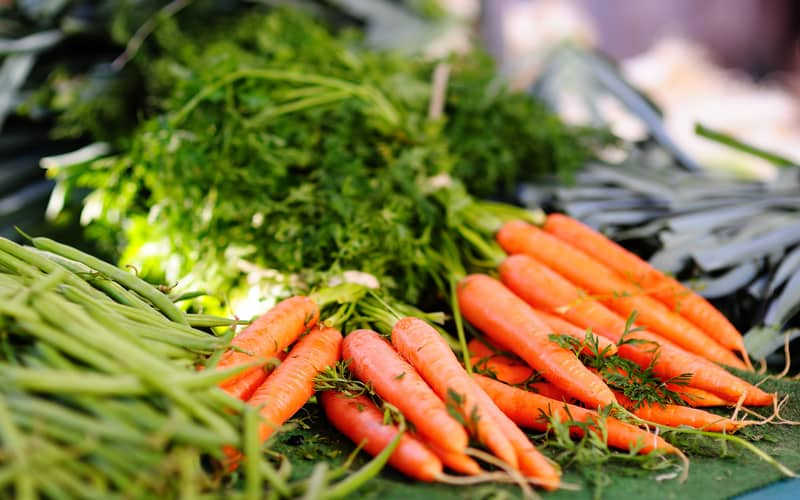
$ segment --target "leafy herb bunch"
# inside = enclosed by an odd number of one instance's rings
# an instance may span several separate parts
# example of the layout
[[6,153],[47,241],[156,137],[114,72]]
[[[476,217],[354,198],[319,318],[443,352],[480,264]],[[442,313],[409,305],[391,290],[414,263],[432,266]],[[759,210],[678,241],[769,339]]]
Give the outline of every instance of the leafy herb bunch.
[[[146,273],[166,269],[165,280],[228,291],[240,284],[243,268],[297,291],[349,269],[371,274],[399,298],[415,304],[433,285],[439,268],[433,255],[442,244],[440,236],[447,228],[446,207],[435,201],[432,192],[463,182],[469,191],[481,195],[506,192],[518,179],[546,172],[569,173],[587,159],[592,141],[603,139],[600,133],[567,128],[530,97],[492,90],[493,67],[483,55],[453,60],[442,119],[428,118],[434,62],[391,53],[370,51],[359,46],[357,31],[334,33],[304,13],[283,9],[249,16],[193,45],[189,39],[164,45],[161,57],[149,63],[148,87],[160,113],[142,123],[126,151],[116,157],[53,171],[66,190],[86,186],[93,190],[85,202],[84,218],[96,221],[92,233],[108,245],[122,250],[122,263],[134,264]],[[164,29],[176,30],[176,24],[166,23]]]

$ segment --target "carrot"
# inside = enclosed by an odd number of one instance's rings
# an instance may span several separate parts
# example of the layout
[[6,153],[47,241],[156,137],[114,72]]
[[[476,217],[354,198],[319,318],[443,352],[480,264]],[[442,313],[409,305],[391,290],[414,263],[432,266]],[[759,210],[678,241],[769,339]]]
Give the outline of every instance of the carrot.
[[462,452],[453,452],[439,447],[431,442],[420,439],[442,462],[448,468],[456,472],[467,475],[474,476],[484,473],[484,471],[476,461]]
[[[268,365],[251,370],[233,382],[228,382],[221,388],[227,393],[244,401],[250,398],[257,388],[262,385],[273,368]],[[287,353],[281,350],[274,359],[279,361],[283,361]]]
[[469,430],[499,458],[514,468],[518,467],[515,451],[507,437],[497,429],[494,420],[485,407],[477,398],[478,388],[457,360],[454,354],[436,330],[422,320],[415,318],[403,318],[395,323],[392,332],[392,343],[399,353],[414,366],[422,377],[442,399],[454,405],[465,421]]
[[724,432],[731,433],[741,428],[739,424],[727,418],[699,409],[670,404],[663,405],[653,404],[642,404],[637,409],[631,400],[620,393],[615,393],[619,403],[641,419],[666,426],[677,427],[683,425],[714,432]]
[[[220,369],[260,360],[266,360],[276,357],[303,333],[316,324],[319,318],[319,308],[312,299],[302,296],[295,296],[281,302],[254,321],[234,338],[231,344],[232,349],[224,354],[217,365]],[[252,373],[261,370],[256,368],[224,381],[220,385],[221,389],[234,397],[245,400],[249,397],[258,385],[254,385],[265,380],[260,375]]]
[[746,361],[749,361],[741,333],[729,322],[725,316],[705,299],[673,278],[661,272],[639,257],[593,229],[574,219],[562,214],[550,214],[542,228],[547,232],[583,251],[594,256],[598,260],[624,277],[627,281],[636,285],[680,314],[728,349],[740,352]]
[[467,320],[496,342],[511,349],[547,380],[572,397],[594,408],[615,403],[613,393],[598,376],[590,372],[577,358],[574,353],[558,345],[549,338],[551,328],[534,314],[531,307],[497,280],[485,275],[471,275],[460,281],[456,292],[461,312]]
[[[563,423],[578,422],[589,425],[589,428],[601,435],[596,425],[600,420],[600,416],[596,412],[555,400],[501,383],[483,376],[474,375],[478,383],[510,419],[521,426],[543,431],[548,431],[548,420],[544,416],[553,417]],[[648,453],[654,450],[662,450],[668,453],[677,452],[674,447],[662,439],[648,432],[610,417],[605,417],[607,444],[612,447],[629,450],[636,448],[641,453]],[[583,427],[574,425],[569,428],[572,435],[583,435]]]
[[707,407],[724,406],[729,404],[729,402],[718,396],[707,391],[686,385],[670,384],[666,384],[666,388],[671,391],[678,393],[686,404],[692,407]]
[[514,448],[519,464],[519,469],[525,476],[537,479],[540,485],[547,490],[556,490],[560,483],[560,471],[549,462],[547,458],[539,452],[524,433],[494,402],[479,385],[476,394],[479,404],[483,405],[488,411],[499,431],[503,433],[509,440]]
[[259,428],[259,437],[263,443],[279,426],[297,412],[314,393],[314,378],[326,368],[334,365],[340,358],[342,337],[339,331],[333,328],[324,327],[315,329],[299,340],[289,353],[285,360],[266,380],[255,392],[247,402],[250,406],[261,407],[260,412],[266,421]]
[[423,439],[449,452],[463,453],[468,444],[468,436],[462,425],[450,416],[444,403],[420,376],[416,370],[395,351],[393,347],[376,332],[369,330],[357,330],[348,334],[342,344],[343,359],[350,359],[349,369],[362,381],[371,384],[380,397],[398,408],[414,426]]
[[[560,315],[572,323],[584,328],[591,328],[599,334],[619,344],[625,328],[625,320],[598,302],[587,299],[585,293],[565,278],[527,255],[516,255],[506,259],[499,268],[502,281],[519,296],[534,307]],[[772,405],[773,396],[742,380],[710,361],[687,352],[658,336],[646,331],[630,333],[626,338],[642,340],[648,343],[618,345],[618,352],[620,356],[631,360],[645,368],[652,363],[655,374],[663,381],[687,373],[691,374],[690,385],[710,392],[735,403],[743,393],[747,393],[744,404],[756,406]]]
[[[580,341],[586,340],[586,331],[553,314],[538,310],[534,308],[534,312],[557,333],[570,336]],[[590,337],[593,342],[596,342],[598,352],[608,356],[616,354],[617,350],[617,346],[603,337],[592,333]],[[594,353],[588,347],[584,347],[583,352],[590,355]]]
[[[341,393],[333,391],[325,391],[320,394],[320,399],[327,417],[336,428],[356,444],[364,443],[363,449],[372,456],[379,454],[392,440],[399,431],[395,424],[384,424],[384,415],[367,396],[348,397]],[[417,480],[429,482],[436,481],[443,474],[443,465],[437,456],[418,440],[408,434],[404,434],[388,461],[391,466],[407,476]]]
[[472,356],[471,361],[474,368],[480,371],[492,373],[498,379],[513,385],[525,382],[531,378],[535,373],[531,368],[522,362],[510,357],[495,353],[490,347],[473,338],[468,344],[468,348]]
[[498,243],[510,254],[525,254],[533,257],[579,286],[584,287],[588,292],[599,295],[601,302],[617,312],[627,316],[636,310],[640,323],[689,351],[725,365],[743,369],[747,366],[736,356],[687,320],[672,311],[663,304],[647,296],[610,269],[583,252],[534,226],[520,221],[513,221],[504,225],[497,234]]

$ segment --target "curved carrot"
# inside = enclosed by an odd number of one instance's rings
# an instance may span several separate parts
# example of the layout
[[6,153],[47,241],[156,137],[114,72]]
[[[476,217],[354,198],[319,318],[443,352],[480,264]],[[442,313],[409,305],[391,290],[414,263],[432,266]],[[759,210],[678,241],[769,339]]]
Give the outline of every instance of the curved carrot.
[[588,370],[571,351],[560,346],[548,338],[551,328],[534,314],[531,307],[497,280],[485,275],[471,275],[461,280],[457,289],[457,297],[461,311],[466,319],[493,340],[511,349],[546,379],[571,396],[594,408],[616,403],[612,392],[598,376]]
[[289,353],[286,358],[254,393],[246,404],[261,408],[260,413],[266,421],[259,426],[259,437],[263,443],[278,427],[298,411],[314,393],[314,378],[326,368],[334,365],[340,358],[342,337],[339,331],[333,328],[324,327],[315,329],[299,340]]
[[[232,349],[225,352],[216,367],[220,369],[260,360],[264,361],[276,357],[303,333],[316,324],[319,318],[319,308],[312,299],[302,296],[294,296],[283,301],[255,320],[236,336],[231,343]],[[252,373],[262,369],[255,368],[220,383],[220,388],[235,397],[246,400],[257,387],[256,382],[263,382],[264,378]]]
[[397,407],[407,420],[414,424],[417,432],[426,440],[445,450],[452,452],[462,452],[468,447],[468,436],[463,426],[449,415],[444,403],[420,376],[416,370],[395,351],[393,347],[376,332],[369,330],[357,330],[348,334],[342,344],[343,359],[350,359],[349,369],[362,381],[370,384],[382,399]]
[[[547,416],[554,417],[563,423],[577,422],[588,424],[590,429],[600,434],[595,424],[600,421],[600,417],[596,412],[555,400],[501,383],[476,374],[475,379],[479,384],[509,418],[521,426],[547,432],[549,426]],[[610,417],[605,418],[607,442],[609,446],[627,450],[638,449],[639,453],[648,453],[654,450],[662,450],[668,453],[675,453],[676,449],[661,438],[648,432]],[[570,431],[573,435],[583,435],[582,426],[571,426]]]
[[673,278],[661,272],[636,255],[579,221],[562,214],[550,214],[542,229],[594,257],[599,261],[662,302],[698,327],[725,347],[741,353],[747,362],[748,358],[741,334],[724,315],[705,299]]
[[441,461],[445,467],[462,474],[474,476],[485,472],[476,461],[469,456],[462,452],[453,452],[439,447],[429,441],[421,440]]
[[498,430],[494,421],[483,404],[478,401],[476,394],[479,389],[460,364],[449,347],[436,330],[422,320],[415,318],[404,318],[397,321],[392,331],[392,343],[400,354],[415,367],[422,377],[442,399],[453,405],[465,420],[467,428],[500,459],[514,468],[519,467],[515,451],[507,437]]
[[504,225],[496,235],[499,243],[509,254],[525,254],[535,258],[574,283],[599,296],[601,301],[610,308],[626,316],[636,311],[638,315],[638,322],[689,351],[725,365],[743,369],[747,366],[736,356],[687,320],[671,311],[663,304],[642,294],[640,290],[627,282],[619,275],[585,253],[532,225],[521,221],[512,221]]
[[738,430],[741,425],[729,419],[700,409],[670,404],[665,405],[651,404],[644,404],[636,408],[633,402],[622,394],[616,393],[618,402],[635,415],[647,421],[668,426],[675,427],[683,425],[714,432],[723,432],[732,433]]
[[[379,454],[391,441],[399,431],[394,424],[384,424],[384,415],[367,396],[348,397],[341,393],[333,391],[325,391],[320,394],[320,399],[327,417],[334,426],[356,444],[364,443],[363,449],[372,456]],[[433,482],[443,474],[443,465],[437,456],[411,435],[404,434],[388,461],[390,465],[407,476],[422,481]]]
[[[584,328],[591,328],[595,332],[619,344],[625,328],[625,320],[598,302],[588,299],[581,290],[565,278],[527,255],[515,255],[506,259],[499,268],[502,281],[525,301],[535,307],[558,314],[572,323]],[[662,338],[645,331],[628,334],[627,338],[640,340],[646,343],[618,345],[618,354],[646,368],[652,363],[655,374],[664,380],[687,373],[691,374],[690,385],[720,396],[727,401],[735,403],[742,394],[747,393],[745,405],[762,406],[771,405],[774,397],[735,376],[712,362],[683,350]]]

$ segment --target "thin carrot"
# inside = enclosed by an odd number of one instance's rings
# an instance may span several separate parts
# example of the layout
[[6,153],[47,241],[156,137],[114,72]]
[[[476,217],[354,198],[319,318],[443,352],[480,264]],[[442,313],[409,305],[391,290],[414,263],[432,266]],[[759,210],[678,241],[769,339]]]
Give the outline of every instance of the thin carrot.
[[691,323],[656,300],[641,294],[641,290],[625,281],[621,276],[585,253],[532,225],[519,221],[513,221],[504,225],[496,235],[499,243],[509,254],[525,254],[535,258],[574,283],[597,295],[602,302],[613,310],[627,316],[636,311],[641,324],[686,349],[713,361],[737,368],[746,368],[745,364],[735,355]]
[[653,404],[642,404],[637,407],[630,399],[617,392],[618,402],[624,407],[640,418],[647,421],[673,427],[684,425],[708,431],[733,433],[741,427],[739,424],[729,419],[700,409],[670,404],[663,405]]
[[[557,333],[570,336],[580,341],[586,340],[586,330],[576,326],[553,314],[538,310],[534,308],[534,312]],[[617,346],[603,337],[595,334],[591,332],[590,340],[597,343],[597,351],[605,356],[610,356],[617,353]],[[593,354],[588,346],[582,350],[587,354]]]
[[[509,418],[521,426],[543,431],[548,430],[548,420],[545,416],[555,417],[560,422],[569,424],[573,422],[587,424],[589,428],[600,435],[598,426],[601,420],[599,413],[507,385],[480,375],[474,375],[479,384]],[[676,449],[661,438],[634,426],[610,417],[605,417],[607,444],[612,447],[629,450],[636,449],[641,453],[648,453],[654,450],[662,450],[668,453],[675,453]],[[583,426],[572,425],[569,432],[574,435],[583,435]]]
[[[268,362],[267,365],[249,371],[240,378],[232,382],[228,381],[221,388],[227,393],[244,401],[250,398],[255,391],[266,379],[268,375],[274,368],[272,363]],[[280,351],[275,358],[276,361],[283,361],[287,354],[285,351]]]
[[507,383],[514,385],[523,383],[529,380],[536,373],[528,365],[521,361],[495,352],[491,347],[473,338],[468,344],[468,348],[472,357],[471,362],[474,368],[480,372],[493,374],[494,377]]
[[519,469],[525,476],[537,479],[540,485],[547,490],[556,490],[560,483],[561,473],[546,457],[539,452],[520,428],[499,408],[485,391],[479,385],[476,395],[479,403],[487,409],[499,431],[506,436],[514,448],[519,464]]
[[477,462],[469,456],[462,452],[453,452],[439,447],[433,443],[419,438],[442,462],[444,466],[455,472],[472,476],[476,476],[485,472]]
[[445,450],[456,453],[463,453],[468,445],[468,435],[463,426],[450,416],[444,403],[420,376],[414,367],[402,358],[392,346],[377,333],[371,330],[357,330],[348,334],[342,344],[343,359],[350,360],[349,368],[359,380],[370,384],[380,397],[398,408],[403,415],[415,426],[417,432],[426,440]]
[[[265,361],[276,357],[303,333],[316,324],[319,318],[319,308],[312,299],[302,296],[295,296],[281,302],[254,321],[234,338],[231,344],[231,349],[224,354],[217,365],[220,369],[260,360]],[[245,400],[256,390],[254,384],[262,377],[251,372],[260,370],[257,368],[231,378],[220,384],[221,388],[234,397]]]
[[484,444],[500,459],[516,469],[518,464],[514,448],[505,435],[497,429],[494,420],[485,407],[477,398],[478,388],[460,364],[449,347],[436,330],[422,320],[415,318],[403,318],[395,323],[392,332],[392,343],[399,353],[414,366],[422,377],[443,400],[454,406],[464,419],[468,430]]
[[[525,255],[515,255],[506,259],[499,268],[502,281],[519,296],[534,307],[560,315],[572,323],[584,328],[590,328],[597,333],[619,344],[625,328],[625,319],[594,300],[588,300],[585,294],[571,282],[546,266]],[[720,396],[727,401],[735,401],[746,392],[745,405],[764,406],[772,404],[773,396],[735,376],[710,361],[687,352],[658,336],[646,331],[638,331],[630,334],[625,338],[646,342],[637,344],[625,343],[617,348],[620,356],[633,361],[643,367],[648,367],[652,362],[655,374],[663,381],[687,373],[691,374],[690,385]]]
[[470,275],[461,281],[457,289],[457,297],[461,311],[465,318],[492,339],[502,345],[510,348],[546,379],[574,398],[594,408],[606,406],[616,401],[611,391],[600,378],[585,367],[574,354],[551,340],[549,334],[552,329],[535,315],[530,306],[497,280],[485,275]]
[[315,329],[298,341],[282,364],[272,373],[247,402],[250,405],[261,408],[260,412],[265,421],[259,428],[259,437],[263,443],[278,427],[300,409],[314,393],[314,378],[326,368],[334,365],[340,358],[342,338],[341,333],[333,328],[324,327]]
[[[395,425],[384,423],[384,415],[367,396],[349,397],[341,393],[333,391],[324,391],[319,396],[327,417],[336,428],[356,444],[363,444],[363,449],[372,456],[377,455],[389,444],[399,431]],[[422,481],[433,482],[443,475],[443,465],[437,456],[418,440],[408,434],[404,434],[388,461],[390,465],[407,476]]]
[[678,393],[686,404],[692,407],[706,407],[725,406],[731,403],[718,396],[707,391],[694,387],[686,385],[670,384],[666,384],[666,388],[671,391]]
[[599,261],[662,302],[675,311],[679,313],[727,348],[741,353],[746,363],[749,359],[740,333],[725,316],[705,299],[673,278],[663,273],[636,255],[579,221],[562,214],[550,214],[542,228],[547,232],[583,251],[592,255]]

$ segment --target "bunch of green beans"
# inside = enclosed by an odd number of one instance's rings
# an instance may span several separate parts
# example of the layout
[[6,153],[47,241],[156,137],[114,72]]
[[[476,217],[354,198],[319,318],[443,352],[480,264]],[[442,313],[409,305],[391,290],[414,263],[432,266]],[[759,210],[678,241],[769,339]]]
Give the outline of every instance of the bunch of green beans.
[[[21,498],[195,498],[217,496],[253,498],[294,496],[324,485],[325,499],[346,495],[379,472],[391,452],[391,446],[357,472],[331,486],[326,485],[346,475],[349,463],[334,469],[321,462],[310,479],[290,481],[291,466],[286,459],[276,469],[258,441],[259,412],[217,389],[219,382],[253,366],[249,365],[221,370],[212,369],[232,338],[234,325],[242,322],[212,316],[183,313],[166,294],[132,274],[77,250],[45,238],[33,238],[31,248],[0,238],[0,475],[0,496]],[[223,474],[215,459],[222,459],[225,445],[244,450],[243,465],[233,480]],[[215,327],[228,328],[216,334]]]

